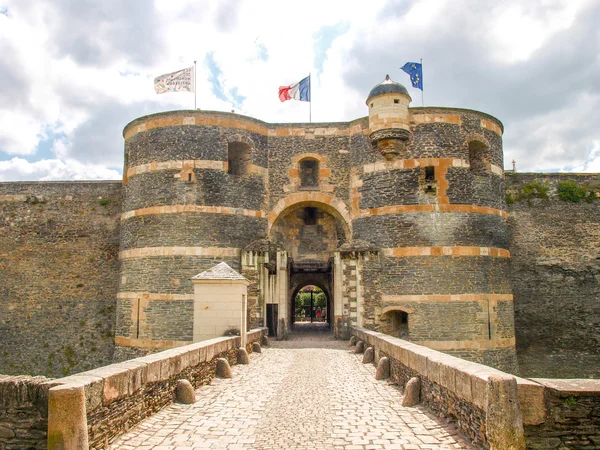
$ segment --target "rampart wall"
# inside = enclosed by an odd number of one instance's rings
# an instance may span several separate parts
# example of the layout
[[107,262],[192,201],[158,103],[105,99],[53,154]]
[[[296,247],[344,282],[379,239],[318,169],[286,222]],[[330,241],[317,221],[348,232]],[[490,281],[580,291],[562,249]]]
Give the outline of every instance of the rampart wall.
[[0,374],[31,374],[58,377],[100,366],[112,360],[114,346],[115,308],[119,266],[118,259],[122,185],[120,181],[84,182],[73,181],[69,182],[22,182],[0,183]]
[[595,449],[600,439],[600,380],[570,379],[526,379],[514,376],[486,366],[458,358],[409,342],[380,333],[354,327],[351,334],[363,343],[365,347],[373,346],[376,365],[381,357],[389,358],[390,375],[403,392],[410,378],[418,378],[420,382],[420,391],[416,396],[422,404],[440,416],[454,419],[462,431],[477,445],[487,448],[499,449],[522,448],[535,449]]
[[[600,192],[600,181],[597,175],[518,173],[507,175],[507,189],[514,202],[510,206],[510,218],[512,266],[511,277],[515,299],[515,322],[517,349],[521,375],[531,377],[600,377],[600,200],[574,202],[562,200],[558,197],[558,184],[568,180],[595,192]],[[546,188],[547,194],[537,191]]]

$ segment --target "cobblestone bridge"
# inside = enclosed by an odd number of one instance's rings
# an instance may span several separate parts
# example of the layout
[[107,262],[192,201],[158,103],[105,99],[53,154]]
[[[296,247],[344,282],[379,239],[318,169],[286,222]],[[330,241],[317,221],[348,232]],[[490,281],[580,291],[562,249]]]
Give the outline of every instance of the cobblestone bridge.
[[362,355],[355,355],[346,342],[336,341],[329,334],[314,328],[300,331],[298,325],[290,341],[275,342],[261,353],[252,353],[250,365],[237,365],[232,367],[233,379],[214,379],[212,383],[197,389],[197,403],[190,405],[172,404],[132,429],[112,445],[112,449],[127,449],[181,450],[210,448],[219,449],[470,449],[476,448],[463,438],[454,426],[434,416],[423,407],[401,407],[402,396],[398,388],[386,381],[375,381],[375,366],[361,363]]

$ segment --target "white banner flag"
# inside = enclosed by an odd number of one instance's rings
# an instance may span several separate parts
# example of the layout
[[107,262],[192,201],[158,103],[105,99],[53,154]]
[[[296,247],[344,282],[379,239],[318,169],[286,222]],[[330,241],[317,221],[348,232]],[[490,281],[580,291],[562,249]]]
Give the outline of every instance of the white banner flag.
[[194,92],[194,66],[179,71],[162,75],[155,78],[154,83],[155,90],[157,94],[160,94],[168,92],[176,92],[185,91]]

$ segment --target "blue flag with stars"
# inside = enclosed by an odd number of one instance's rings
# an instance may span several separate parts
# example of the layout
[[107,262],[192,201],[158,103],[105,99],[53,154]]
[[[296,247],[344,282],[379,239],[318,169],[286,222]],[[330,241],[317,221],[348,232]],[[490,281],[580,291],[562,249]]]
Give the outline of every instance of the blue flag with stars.
[[409,74],[412,85],[415,88],[417,88],[423,91],[423,83],[422,64],[414,62],[408,62],[400,69]]

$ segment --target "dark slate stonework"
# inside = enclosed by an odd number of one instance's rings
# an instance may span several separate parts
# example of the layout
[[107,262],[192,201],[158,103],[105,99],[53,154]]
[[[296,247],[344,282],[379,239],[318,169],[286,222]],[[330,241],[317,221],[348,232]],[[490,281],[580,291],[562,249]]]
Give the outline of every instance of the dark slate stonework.
[[365,295],[376,297],[385,294],[393,295],[398,294],[442,294],[489,293],[501,294],[511,292],[510,279],[510,262],[505,258],[479,257],[456,257],[415,256],[411,257],[388,258],[382,257],[365,263],[364,276]]
[[176,214],[138,216],[123,221],[121,239],[122,250],[137,248],[164,246],[220,247],[244,248],[250,240],[254,240],[266,235],[267,225],[267,219],[236,215],[201,213],[182,213]]
[[106,364],[112,358],[114,347],[115,308],[119,269],[118,253],[121,204],[121,181],[89,182],[26,182],[0,183],[0,212],[0,374],[41,374],[55,377],[78,372]]
[[124,284],[121,279],[120,292],[149,292],[171,294],[193,294],[193,285],[190,278],[201,272],[223,261],[237,271],[241,270],[239,257],[173,256],[171,257],[155,257],[126,259],[121,262],[122,273],[126,280]]
[[421,124],[414,127],[412,137],[406,158],[456,158],[468,160],[468,151],[465,145],[465,137],[458,125],[443,123],[430,123],[426,124]]
[[505,184],[503,178],[494,174],[480,175],[475,175],[467,168],[454,168],[450,167],[446,175],[446,179],[449,184],[447,191],[447,195],[451,204],[468,204],[506,210],[505,197]]
[[535,426],[531,425],[523,427],[529,448],[536,449],[555,449],[564,450],[571,449],[592,450],[600,447],[600,397],[591,393],[562,393],[548,388],[545,397],[545,402],[548,413],[546,420],[543,424]]
[[152,339],[163,340],[186,341],[192,341],[193,337],[193,324],[190,318],[194,316],[193,305],[193,301],[150,301],[148,305],[144,310],[146,317],[146,324],[151,327],[151,333],[140,333],[138,339]]
[[244,208],[254,210],[260,210],[264,208],[266,200],[265,195],[266,190],[263,181],[263,177],[259,175],[250,175],[240,176],[230,175],[222,171],[214,171],[204,170],[199,172],[197,176],[202,204],[212,206],[228,206],[238,208]]
[[[331,175],[328,183],[334,185],[334,195],[341,200],[347,200],[349,196],[349,170],[351,162],[351,156],[349,152],[350,143],[348,137],[323,137],[319,136],[312,139],[306,139],[302,137],[273,137],[269,139],[269,186],[270,200],[269,209],[274,207],[277,202],[287,194],[283,188],[290,183],[288,170],[296,167],[292,160],[297,155],[311,153],[326,156],[327,160],[326,165],[320,165],[320,168],[331,167]],[[321,127],[328,124],[311,125],[301,124],[308,132],[314,132],[315,127]],[[345,128],[348,124],[330,124],[334,125],[340,125]]]
[[550,200],[538,199],[517,201],[510,206],[510,217],[512,264],[511,275],[515,298],[515,323],[519,361],[523,376],[574,378],[600,377],[600,271],[599,247],[600,225],[600,201],[575,203],[562,201],[555,196],[559,181],[571,180],[583,186],[598,187],[598,175],[553,174],[518,174],[507,175],[508,188],[516,196],[523,186],[536,181],[549,184],[550,190]]
[[359,206],[361,208],[373,208],[390,205],[411,205],[420,203],[418,195],[419,189],[418,176],[421,169],[405,169],[403,170],[394,170],[365,175],[362,176],[363,186],[357,190],[361,195]]
[[492,247],[508,249],[509,245],[507,222],[503,217],[483,214],[451,213],[413,213],[393,214],[361,218],[353,221],[353,231],[356,238],[368,240],[382,248],[421,246],[471,246]]
[[265,203],[265,188],[262,175],[249,175],[239,176],[231,175],[222,170],[200,169],[194,169],[195,181],[187,182],[174,176],[180,174],[181,170],[165,170],[140,174],[130,178],[125,188],[125,199],[124,210],[128,211],[152,206],[183,205],[190,204],[208,206],[225,206],[255,210],[261,210]]
[[8,376],[0,375],[0,448],[8,450],[40,450],[47,449],[48,397],[48,391],[51,385],[46,377]]
[[[128,168],[153,162],[176,160],[208,160],[227,161],[228,147],[228,142],[236,140],[238,136],[246,139],[253,143],[252,163],[263,167],[267,166],[266,136],[237,129],[229,129],[225,127],[205,126],[192,127],[179,125],[154,129],[139,133],[128,140],[126,148]],[[163,114],[168,117],[193,115],[194,111],[178,111]],[[207,114],[217,117],[231,117],[230,114],[203,112],[203,116]],[[248,119],[258,124],[264,125],[264,122]],[[145,118],[139,118],[133,124]],[[160,114],[154,116],[160,118]]]

